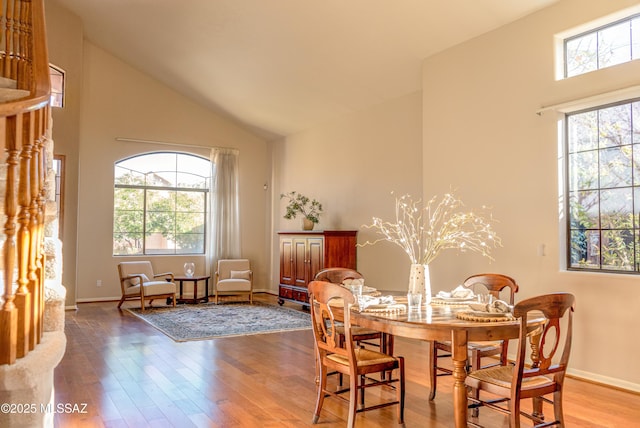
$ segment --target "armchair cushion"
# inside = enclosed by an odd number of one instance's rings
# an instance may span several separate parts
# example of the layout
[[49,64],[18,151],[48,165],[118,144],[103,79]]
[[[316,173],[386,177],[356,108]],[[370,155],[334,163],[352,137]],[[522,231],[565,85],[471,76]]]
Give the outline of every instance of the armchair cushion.
[[[144,294],[145,296],[158,295],[169,293],[175,293],[176,289],[175,284],[170,282],[164,281],[149,281],[143,282]],[[140,293],[140,285],[137,285],[129,287],[125,290],[125,295],[134,295]]]
[[149,277],[147,277],[147,275],[143,273],[140,274],[136,273],[137,274],[131,274],[137,276],[135,277],[130,279],[129,282],[132,286],[139,285],[140,280],[140,276],[141,278],[143,283],[149,282]]
[[251,291],[251,281],[244,279],[226,279],[224,280],[219,280],[216,286],[218,291]]
[[239,279],[250,280],[251,271],[249,270],[235,271],[237,270],[231,270],[230,273],[230,279]]

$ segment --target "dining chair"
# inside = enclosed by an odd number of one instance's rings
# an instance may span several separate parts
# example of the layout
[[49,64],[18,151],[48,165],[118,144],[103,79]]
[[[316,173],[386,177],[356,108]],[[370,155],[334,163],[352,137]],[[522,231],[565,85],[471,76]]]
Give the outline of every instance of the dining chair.
[[[488,342],[468,342],[469,358],[468,370],[476,370],[493,366],[507,364],[508,341],[492,341]],[[501,292],[506,289],[508,293],[508,303],[513,306],[515,295],[519,288],[515,280],[508,276],[502,274],[488,273],[483,273],[470,276],[464,281],[463,286],[466,288],[472,289],[477,293],[476,286],[483,286],[494,299],[500,299]],[[451,357],[451,342],[432,341],[429,356],[429,375],[431,388],[429,398],[430,402],[435,399],[437,384],[437,376],[452,375],[452,370],[446,367],[438,366],[438,358]],[[481,365],[483,357],[500,355],[499,361],[483,366]]]
[[[532,419],[536,427],[557,426],[564,427],[562,400],[563,384],[571,349],[572,333],[572,320],[574,309],[575,297],[568,293],[555,293],[528,298],[515,305],[513,314],[520,322],[517,353],[515,364],[481,369],[470,373],[465,380],[466,385],[479,391],[489,393],[490,397],[484,399],[469,397],[471,409],[484,406],[509,415],[509,427],[520,428],[520,415]],[[527,324],[528,315],[533,311],[537,316],[540,312],[547,320],[540,328],[532,333],[528,333]],[[554,421],[545,421],[542,408],[544,402],[553,404],[554,414]],[[532,397],[534,410],[530,413],[521,411],[520,400]],[[475,421],[468,421],[468,425],[475,427],[482,427]],[[530,341],[531,359],[527,355],[527,341]],[[552,399],[544,397],[553,393]]]
[[150,261],[131,261],[127,262],[120,262],[117,267],[121,288],[122,296],[117,306],[120,309],[125,300],[141,300],[141,312],[145,312],[145,300],[149,300],[150,308],[154,300],[159,299],[165,299],[173,302],[173,307],[176,307],[176,286],[174,282],[174,277],[171,272],[159,273],[155,274]]
[[[353,325],[352,328],[352,334],[354,341],[360,345],[365,345],[377,347],[382,352],[393,356],[393,348],[394,344],[392,335],[386,335],[378,331]],[[357,271],[353,269],[338,267],[324,269],[318,272],[315,276],[314,280],[328,282],[336,284],[342,284],[345,280],[352,279],[364,279],[363,275]],[[342,334],[339,325],[338,330],[341,339],[344,339],[344,334]]]
[[[397,422],[402,425],[404,418],[405,374],[403,357],[389,355],[372,350],[358,347],[352,337],[351,308],[356,299],[351,292],[342,286],[327,282],[314,280],[309,285],[309,300],[313,331],[315,342],[316,360],[319,366],[319,378],[316,405],[312,422],[317,424],[325,397],[331,396],[349,401],[348,427],[354,427],[356,413],[397,405]],[[362,400],[360,406],[358,401],[359,395],[364,398],[365,388],[389,386],[395,389],[395,399],[381,401],[367,407]],[[327,387],[327,375],[331,371],[336,371],[349,376],[349,387],[332,390]],[[345,340],[344,347],[339,345],[339,334],[336,328],[340,319],[344,326]],[[398,376],[395,380],[392,376],[384,377],[383,373],[393,372],[398,369]],[[380,380],[371,377],[376,373],[380,374]],[[341,312],[342,317],[336,317],[335,311]],[[348,400],[342,394],[349,392]]]

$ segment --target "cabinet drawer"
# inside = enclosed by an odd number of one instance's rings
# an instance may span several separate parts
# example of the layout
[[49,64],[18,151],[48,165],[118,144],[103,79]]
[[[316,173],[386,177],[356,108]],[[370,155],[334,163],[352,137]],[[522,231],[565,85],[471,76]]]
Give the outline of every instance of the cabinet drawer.
[[294,293],[292,289],[290,288],[280,286],[279,289],[279,296],[283,298],[293,299],[294,297],[293,293]]
[[305,291],[293,290],[293,298],[294,300],[307,303],[308,301],[308,293]]

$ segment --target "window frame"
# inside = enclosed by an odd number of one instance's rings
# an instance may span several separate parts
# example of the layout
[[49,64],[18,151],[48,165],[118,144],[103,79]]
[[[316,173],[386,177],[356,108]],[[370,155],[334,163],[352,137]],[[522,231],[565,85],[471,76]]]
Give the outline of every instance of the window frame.
[[[210,198],[212,197],[211,186],[211,176],[206,177],[198,174],[197,175],[204,178],[206,184],[205,188],[186,187],[179,187],[177,182],[175,186],[157,186],[145,184],[122,184],[116,183],[117,178],[114,172],[114,195],[113,199],[114,203],[113,209],[114,217],[112,235],[112,256],[118,257],[163,256],[171,257],[176,256],[180,257],[190,255],[205,255],[207,251],[208,239]],[[163,191],[174,192],[176,195],[181,192],[198,193],[203,193],[203,199],[202,211],[203,219],[203,232],[196,235],[202,235],[202,251],[188,252],[177,252],[175,247],[167,252],[148,252],[147,247],[147,222],[148,222],[147,201],[148,191]],[[142,212],[142,244],[140,253],[128,254],[116,253],[115,240],[115,235],[123,232],[116,230],[116,189],[131,189],[143,191]],[[210,167],[210,160],[203,156],[197,154],[178,151],[170,151],[157,151],[141,153],[120,159],[114,163],[114,171],[117,170],[119,164],[129,160],[141,157],[153,155],[166,155],[164,154],[176,155],[176,167],[172,172],[177,175],[185,173],[194,174],[190,171],[180,170],[177,168],[178,156],[190,156],[208,162]],[[177,205],[172,211],[174,218],[179,213]],[[154,171],[151,171],[144,174],[146,175]]]
[[[56,108],[64,108],[65,102],[65,92],[66,72],[59,67],[51,64],[49,66],[49,72],[51,84],[51,90],[50,103],[51,107]],[[54,82],[52,78],[54,75],[60,77],[60,91],[54,90],[54,86],[56,89],[58,85],[54,85]],[[56,95],[59,94],[59,106],[56,101],[57,99]]]
[[[640,207],[640,197],[635,197],[635,191],[640,192],[640,167],[637,176],[634,170],[634,146],[640,147],[640,139],[634,140],[633,135],[634,123],[632,110],[630,116],[631,141],[625,145],[612,146],[617,147],[630,146],[632,154],[630,162],[631,184],[624,186],[602,187],[600,165],[600,158],[601,152],[611,148],[610,146],[601,146],[599,137],[596,148],[592,150],[598,153],[596,159],[598,170],[597,177],[598,183],[596,187],[587,190],[598,192],[598,227],[590,229],[598,231],[599,259],[598,267],[584,268],[572,266],[572,231],[577,230],[572,225],[571,197],[572,193],[571,186],[572,174],[570,154],[580,151],[570,152],[569,128],[570,129],[569,117],[593,111],[596,112],[625,104],[630,106],[635,103],[640,103],[640,93],[632,97],[619,100],[612,100],[591,105],[578,109],[563,112],[563,128],[562,133],[564,142],[562,146],[564,162],[562,166],[564,170],[562,174],[563,180],[564,202],[563,207],[566,214],[564,221],[565,243],[564,255],[566,271],[583,272],[635,275],[640,275],[640,216],[636,212]],[[602,218],[601,200],[600,195],[602,190],[629,188],[632,196],[631,209],[632,229],[619,229],[603,227]],[[633,238],[633,267],[629,269],[617,269],[603,268],[602,249],[603,244],[602,233],[608,230],[624,230],[631,231]],[[600,136],[599,125],[596,133]],[[577,189],[572,192],[582,191]]]
[[[580,76],[591,72],[600,70],[614,66],[631,62],[640,59],[640,51],[638,57],[634,58],[633,41],[633,27],[631,22],[635,19],[640,19],[640,12],[634,12],[617,19],[612,20],[597,26],[591,27],[584,31],[564,37],[562,40],[562,58],[563,62],[562,73],[562,78],[566,79]],[[602,67],[599,64],[600,60],[599,51],[599,33],[602,31],[624,23],[628,22],[630,26],[629,41],[630,56],[629,60]],[[567,45],[572,41],[592,34],[596,36],[596,52],[597,56],[595,69],[575,74],[569,76],[568,71],[568,66],[569,62]],[[639,34],[637,36],[640,40],[640,26],[639,24],[637,30]]]

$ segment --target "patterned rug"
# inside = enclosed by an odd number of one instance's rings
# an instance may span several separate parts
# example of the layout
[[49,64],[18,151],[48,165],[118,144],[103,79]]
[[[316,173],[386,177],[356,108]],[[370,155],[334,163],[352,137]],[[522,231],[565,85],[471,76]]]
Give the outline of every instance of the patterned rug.
[[135,316],[140,318],[165,334],[177,342],[211,339],[221,337],[261,334],[295,330],[311,329],[311,322],[309,313],[302,312],[284,307],[257,302],[252,304],[244,303],[215,304],[211,303],[180,305],[175,308],[169,307],[147,308],[144,314],[137,308],[124,309]]

